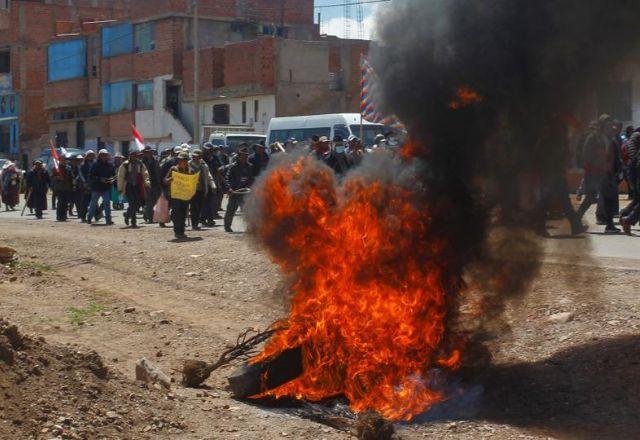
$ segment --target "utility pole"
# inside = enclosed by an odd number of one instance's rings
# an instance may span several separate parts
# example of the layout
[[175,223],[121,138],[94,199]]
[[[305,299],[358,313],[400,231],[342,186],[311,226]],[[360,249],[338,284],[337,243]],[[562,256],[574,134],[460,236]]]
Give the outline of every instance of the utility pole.
[[192,7],[193,5],[193,37],[194,63],[194,110],[193,114],[194,118],[193,123],[194,129],[193,142],[200,146],[201,141],[201,129],[200,110],[199,87],[199,61],[200,57],[199,52],[199,21],[198,0],[193,0]]

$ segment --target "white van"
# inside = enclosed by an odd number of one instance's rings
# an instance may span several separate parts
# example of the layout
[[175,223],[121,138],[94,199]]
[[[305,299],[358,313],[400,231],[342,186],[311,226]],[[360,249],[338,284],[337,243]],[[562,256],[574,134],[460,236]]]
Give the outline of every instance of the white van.
[[267,141],[269,145],[274,142],[285,142],[292,138],[298,141],[308,141],[314,136],[320,137],[325,136],[331,140],[336,136],[341,136],[346,141],[350,135],[354,135],[362,139],[366,146],[374,145],[376,135],[386,133],[389,129],[381,124],[372,123],[364,119],[357,113],[344,113],[342,114],[331,114],[290,117],[280,117],[271,119],[267,133]]
[[234,154],[240,144],[245,143],[250,147],[254,144],[265,144],[265,135],[253,133],[241,133],[231,132],[229,133],[215,132],[210,135],[209,140],[210,144],[221,146],[229,154]]

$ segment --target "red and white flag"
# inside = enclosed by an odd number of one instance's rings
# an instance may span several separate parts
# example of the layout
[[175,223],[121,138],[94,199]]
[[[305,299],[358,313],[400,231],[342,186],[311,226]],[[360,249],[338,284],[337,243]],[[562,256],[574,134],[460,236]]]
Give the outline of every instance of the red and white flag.
[[50,140],[50,144],[51,154],[53,160],[54,168],[57,172],[59,168],[60,157],[56,149],[52,140]]
[[144,141],[144,139],[140,133],[139,133],[134,124],[131,124],[132,128],[133,136],[137,146],[139,152],[143,150],[145,146]]

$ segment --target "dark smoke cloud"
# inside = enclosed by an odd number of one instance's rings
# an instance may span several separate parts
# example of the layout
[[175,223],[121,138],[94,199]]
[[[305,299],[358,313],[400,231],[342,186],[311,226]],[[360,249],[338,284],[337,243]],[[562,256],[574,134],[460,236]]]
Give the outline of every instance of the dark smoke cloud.
[[[437,226],[450,241],[462,264],[461,269],[484,293],[484,320],[498,318],[503,310],[504,295],[523,292],[538,271],[543,252],[539,240],[519,226],[529,226],[545,214],[535,202],[533,182],[552,182],[561,177],[567,162],[567,121],[578,105],[598,86],[607,80],[619,62],[634,53],[639,43],[640,3],[636,0],[609,1],[557,0],[397,0],[379,14],[378,36],[380,41],[372,62],[381,79],[387,112],[396,114],[408,125],[411,136],[424,147],[419,154],[429,170],[424,177],[431,205],[437,207]],[[466,87],[480,94],[481,101],[455,111],[449,107],[460,87]]]

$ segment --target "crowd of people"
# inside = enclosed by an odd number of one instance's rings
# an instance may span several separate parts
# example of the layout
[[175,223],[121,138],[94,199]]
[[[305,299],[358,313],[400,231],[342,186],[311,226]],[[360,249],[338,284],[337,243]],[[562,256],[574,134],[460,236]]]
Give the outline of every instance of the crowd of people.
[[[162,228],[171,222],[177,239],[185,238],[187,223],[195,230],[216,225],[216,220],[222,220],[225,231],[232,232],[233,220],[255,180],[267,167],[272,156],[294,152],[307,155],[323,162],[339,176],[360,164],[365,155],[391,145],[384,135],[377,135],[374,145],[367,147],[355,135],[345,139],[337,135],[333,140],[316,136],[303,143],[291,138],[283,143],[241,145],[231,154],[222,146],[205,143],[202,148],[193,148],[186,144],[158,153],[148,145],[141,151],[131,151],[126,159],[117,153],[113,158],[107,150],[88,151],[82,156],[60,158],[60,163],[49,173],[42,162],[36,160],[24,178],[27,206],[40,219],[47,208],[47,193],[52,190],[52,201],[57,221],[67,221],[74,208],[81,222],[91,224],[104,220],[107,225],[113,225],[112,209],[123,210],[125,205],[124,222],[132,228],[137,228],[139,215],[148,224],[158,223]],[[591,123],[578,145],[583,157],[584,178],[577,193],[578,208],[574,210],[562,169],[547,180],[548,189],[542,188],[540,205],[550,206],[552,199],[562,199],[562,209],[574,235],[586,231],[582,219],[588,209],[597,202],[596,220],[608,234],[621,232],[615,223],[616,216],[625,233],[630,234],[632,226],[640,222],[640,128],[629,127],[623,132],[621,124],[606,114]],[[21,173],[13,164],[8,164],[0,175],[2,200],[8,210],[14,210],[19,204]],[[195,193],[189,201],[172,197],[170,185],[177,173],[199,176]],[[631,203],[621,210],[619,206],[619,185],[623,180],[627,182]],[[539,231],[546,233],[546,215],[539,219]],[[226,194],[228,200],[223,218],[223,199]]]

